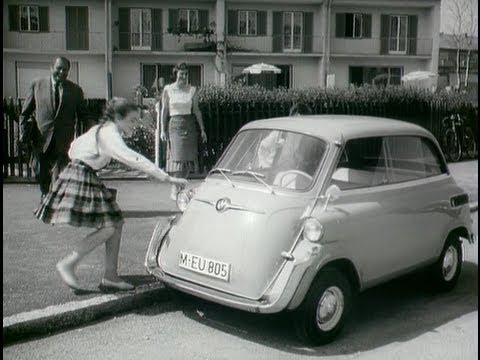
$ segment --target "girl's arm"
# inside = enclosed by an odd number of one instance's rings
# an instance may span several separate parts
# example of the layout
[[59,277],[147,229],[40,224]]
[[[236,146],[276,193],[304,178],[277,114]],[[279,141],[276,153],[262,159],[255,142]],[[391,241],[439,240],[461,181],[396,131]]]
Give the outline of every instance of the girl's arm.
[[193,113],[195,116],[198,122],[201,131],[201,135],[203,142],[207,142],[207,136],[206,134],[202,116],[201,112],[199,108],[197,91],[196,90],[192,100],[193,104]]
[[98,135],[99,147],[103,153],[126,165],[131,168],[135,169],[152,176],[161,181],[182,184],[186,184],[186,180],[173,178],[159,168],[152,162],[142,155],[129,148],[123,140],[115,124],[110,124],[112,125],[103,126]]
[[166,141],[166,133],[167,127],[166,129],[169,114],[168,103],[169,105],[168,93],[166,88],[163,89],[161,100],[161,110],[159,115],[160,117],[160,137],[162,141]]

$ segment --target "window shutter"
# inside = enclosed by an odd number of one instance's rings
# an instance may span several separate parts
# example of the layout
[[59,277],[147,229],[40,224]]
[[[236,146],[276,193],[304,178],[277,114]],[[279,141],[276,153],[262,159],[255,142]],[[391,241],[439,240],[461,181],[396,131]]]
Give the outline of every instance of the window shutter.
[[163,36],[162,25],[162,9],[154,8],[151,10],[152,14],[152,50],[161,50],[162,48],[162,40]]
[[178,27],[178,9],[169,9],[169,29],[173,31],[175,31],[179,30]]
[[156,73],[156,65],[151,65],[143,64],[142,67],[142,85],[148,90],[148,94],[147,97],[153,97],[153,90],[155,89]]
[[345,30],[346,14],[344,13],[336,13],[336,36],[337,38],[341,38],[345,37]]
[[88,7],[84,6],[78,8],[78,22],[79,28],[78,26],[79,38],[79,46],[81,49],[88,50],[89,48],[89,35],[88,12]]
[[380,54],[388,54],[389,42],[389,21],[390,19],[389,15],[383,15],[382,13],[381,17],[380,36]]
[[205,10],[203,9],[198,11],[199,21],[199,30],[203,30],[202,31],[206,29],[207,31],[209,28],[209,15],[208,10]]
[[372,29],[371,31],[372,25],[372,15],[370,14],[364,14],[362,15],[363,19],[362,25],[363,23],[362,36],[364,38],[371,38]]
[[283,13],[281,12],[275,12],[277,11],[273,12],[272,41],[272,51],[275,52],[282,52],[283,48]]
[[8,6],[9,12],[9,30],[12,31],[19,31],[19,6],[17,5],[10,5]]
[[267,12],[265,11],[257,11],[257,36],[266,36],[267,34]]
[[48,7],[39,7],[39,31],[42,32],[49,32],[49,20]]
[[119,8],[119,50],[130,50],[131,46],[130,23],[130,8]]
[[313,12],[307,12],[305,13],[304,14],[304,19],[303,23],[304,27],[303,52],[306,53],[311,53],[312,51],[313,39]]
[[234,10],[228,10],[228,35],[237,35],[238,33],[238,11]]
[[407,53],[411,55],[415,55],[417,52],[417,35],[418,17],[415,15],[411,16],[408,16],[408,46]]

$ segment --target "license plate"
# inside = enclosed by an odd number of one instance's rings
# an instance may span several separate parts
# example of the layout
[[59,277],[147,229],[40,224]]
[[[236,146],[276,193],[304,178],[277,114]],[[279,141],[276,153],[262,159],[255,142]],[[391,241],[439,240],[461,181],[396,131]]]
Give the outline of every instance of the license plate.
[[209,276],[217,278],[229,282],[230,264],[225,263],[220,261],[209,259],[198,255],[194,255],[186,252],[180,252],[179,266],[188,270],[203,274]]

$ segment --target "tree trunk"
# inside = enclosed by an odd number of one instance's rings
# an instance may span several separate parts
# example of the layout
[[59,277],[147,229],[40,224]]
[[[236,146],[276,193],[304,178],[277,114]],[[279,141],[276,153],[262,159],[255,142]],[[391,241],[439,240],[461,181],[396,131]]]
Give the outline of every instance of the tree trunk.
[[460,49],[458,46],[457,50],[456,63],[456,73],[457,77],[456,90],[459,90],[460,88],[460,82],[461,84],[460,77]]
[[468,86],[469,72],[470,59],[471,55],[471,50],[469,49],[467,53],[466,64],[465,76],[465,80],[464,84],[465,90]]

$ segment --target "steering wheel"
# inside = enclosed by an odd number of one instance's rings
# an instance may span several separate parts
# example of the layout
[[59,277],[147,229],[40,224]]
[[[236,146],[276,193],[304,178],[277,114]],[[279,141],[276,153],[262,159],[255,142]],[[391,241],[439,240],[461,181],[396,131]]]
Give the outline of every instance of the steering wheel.
[[[279,180],[275,179],[275,183],[282,187],[287,188],[288,188],[289,185],[295,181],[298,175],[305,177],[310,183],[313,179],[313,177],[306,173],[302,171],[298,170],[288,170],[279,175],[278,179]],[[290,175],[290,178],[286,177]]]

